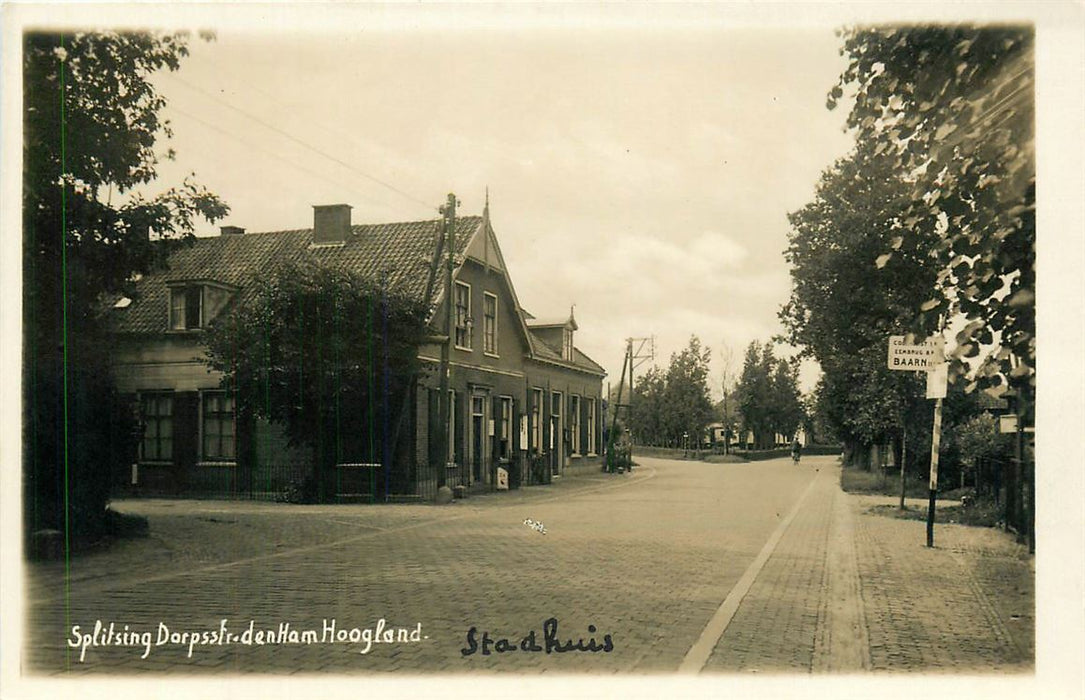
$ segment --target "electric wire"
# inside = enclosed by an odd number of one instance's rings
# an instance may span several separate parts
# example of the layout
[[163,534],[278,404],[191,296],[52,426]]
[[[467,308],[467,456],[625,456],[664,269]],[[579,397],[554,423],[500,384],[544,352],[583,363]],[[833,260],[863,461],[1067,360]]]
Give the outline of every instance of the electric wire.
[[255,115],[188,81],[175,75],[169,75],[169,79],[177,82],[232,110],[310,151],[337,164],[358,175],[430,210],[437,209],[433,205],[357,168],[351,164],[312,145],[287,131],[268,122]]
[[240,137],[198,116],[171,104],[168,109],[176,113],[201,124],[206,127],[224,136],[255,150],[259,151],[288,165],[338,187],[346,189],[359,195],[367,202],[377,205],[381,204],[369,195],[363,193],[355,188],[333,179],[315,170],[290,160],[270,149]]

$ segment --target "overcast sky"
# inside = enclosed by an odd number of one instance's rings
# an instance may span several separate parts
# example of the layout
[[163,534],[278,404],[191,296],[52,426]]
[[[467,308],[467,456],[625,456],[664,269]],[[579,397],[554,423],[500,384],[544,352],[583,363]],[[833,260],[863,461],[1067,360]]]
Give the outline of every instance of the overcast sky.
[[615,385],[620,375],[625,338],[655,336],[657,362],[663,366],[695,334],[714,351],[712,390],[718,394],[724,349],[732,351],[732,372],[740,370],[743,351],[752,340],[766,341],[780,331],[776,313],[789,294],[786,215],[811,199],[819,173],[850,148],[851,138],[842,131],[845,110],[827,111],[825,97],[844,64],[832,26],[802,28],[624,28],[589,26],[546,30],[537,28],[280,32],[219,30],[214,42],[194,41],[180,71],[157,81],[168,100],[178,161],[160,169],[162,182],[190,173],[227,201],[232,211],[226,222],[254,232],[311,226],[313,204],[351,203],[355,224],[433,218],[448,192],[456,192],[464,215],[481,213],[489,186],[492,221],[522,305],[538,317],[563,316],[575,303],[578,347],[606,367]]

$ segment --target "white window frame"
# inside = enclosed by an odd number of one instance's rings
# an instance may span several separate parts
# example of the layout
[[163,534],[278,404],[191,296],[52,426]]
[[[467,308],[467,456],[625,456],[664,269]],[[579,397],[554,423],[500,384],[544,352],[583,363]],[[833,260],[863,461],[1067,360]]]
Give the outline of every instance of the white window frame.
[[498,397],[500,405],[500,415],[496,417],[499,421],[496,430],[498,443],[505,446],[499,449],[499,457],[503,459],[510,459],[514,453],[513,432],[513,414],[512,410],[513,402],[513,397],[506,395],[501,395]]
[[215,396],[228,397],[228,392],[221,390],[201,390],[199,394],[198,415],[198,464],[202,466],[236,466],[238,444],[237,435],[236,408],[236,399],[232,399],[233,445],[233,458],[228,458],[220,455],[208,456],[205,441],[207,436],[206,427],[207,416],[206,411],[206,402],[208,397]]
[[[472,297],[471,284],[457,280],[454,285],[456,292],[453,301],[453,312],[455,316],[454,331],[454,344],[457,349],[471,351],[473,346],[471,309]],[[462,288],[466,290],[466,304],[464,308],[459,305],[459,290]],[[459,344],[459,336],[462,329],[464,344]],[[461,319],[461,308],[463,308],[463,313]]]
[[532,396],[531,429],[532,446],[536,455],[544,451],[542,443],[543,435],[541,417],[545,392],[541,387],[532,387]]
[[578,456],[582,454],[580,440],[580,423],[582,396],[575,394],[570,394],[570,408],[569,425],[571,437],[570,445],[571,455]]
[[596,456],[596,436],[595,436],[597,416],[596,415],[596,398],[586,398],[588,409],[588,423],[587,427],[588,451],[588,456]]
[[[565,427],[564,416],[564,404],[565,394],[559,390],[551,390],[550,395],[550,411],[549,415],[551,424],[551,428],[550,432],[551,442],[550,449],[555,451],[560,454],[564,447],[563,441],[564,437],[563,432]],[[556,431],[554,428],[555,418],[556,420]],[[558,411],[553,411],[556,405]]]
[[568,328],[563,328],[563,338],[562,357],[567,361],[573,361],[573,334],[572,330]]
[[[499,357],[498,352],[498,298],[496,294],[486,291],[484,295],[483,318],[483,351],[485,355],[493,357]],[[487,312],[486,303],[492,299],[493,303],[493,313],[492,318]],[[492,320],[492,328],[489,327]]]
[[[198,284],[180,284],[169,288],[169,326],[171,331],[189,331],[204,327],[204,285]],[[199,301],[197,318],[195,325],[189,325],[189,292],[195,289],[198,293]]]
[[[176,415],[175,397],[173,391],[147,391],[139,393],[139,416],[143,429],[144,434],[140,436],[139,451],[139,458],[141,463],[156,464],[168,464],[173,463],[175,453],[176,441],[175,423]],[[156,400],[163,398],[169,398],[170,413],[165,417],[170,426],[170,448],[168,457],[157,456],[153,457],[146,456],[144,448],[146,437],[147,415],[144,409],[144,401],[153,397]],[[165,422],[160,414],[155,414],[158,430],[157,443],[161,448],[161,423]]]

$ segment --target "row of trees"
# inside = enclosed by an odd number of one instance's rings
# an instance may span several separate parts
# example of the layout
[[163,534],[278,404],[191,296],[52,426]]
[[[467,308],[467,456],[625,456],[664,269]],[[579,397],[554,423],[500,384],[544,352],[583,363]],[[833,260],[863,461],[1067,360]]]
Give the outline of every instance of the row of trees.
[[698,446],[707,424],[714,419],[714,408],[710,398],[708,379],[711,351],[695,336],[691,336],[689,343],[681,352],[672,354],[666,371],[654,366],[635,382],[630,404],[629,427],[638,441],[643,444],[672,447]]
[[805,412],[798,384],[798,363],[776,358],[771,344],[754,341],[747,348],[741,375],[735,389],[734,396],[742,421],[743,433],[752,432],[754,449],[769,449],[775,446],[777,434],[781,435],[790,440],[805,419]]
[[792,267],[792,295],[780,314],[787,340],[818,361],[824,373],[817,389],[815,422],[836,435],[856,457],[866,459],[868,445],[890,441],[918,456],[930,430],[930,402],[924,400],[923,379],[884,367],[888,335],[912,333],[919,337],[940,333],[950,324],[960,328],[950,360],[950,396],[947,400],[947,450],[966,443],[966,452],[977,452],[968,439],[957,440],[953,433],[991,435],[987,423],[981,424],[975,390],[1002,386],[1028,422],[1035,382],[1034,260],[1033,35],[1030,27],[927,26],[849,28],[842,33],[848,65],[827,97],[830,110],[848,93],[855,98],[846,122],[856,135],[856,148],[822,175],[813,201],[789,216],[792,231],[785,256]]
[[[741,374],[733,388],[725,377],[723,401],[715,405],[711,402],[708,381],[711,351],[694,335],[685,349],[672,355],[667,369],[652,366],[635,384],[627,425],[640,443],[654,446],[673,447],[698,447],[710,422],[720,422],[729,429],[753,433],[755,449],[773,448],[777,433],[790,438],[804,421],[806,413],[798,386],[798,366],[796,362],[777,358],[770,343],[753,342],[748,346]],[[731,371],[725,356],[725,374]]]

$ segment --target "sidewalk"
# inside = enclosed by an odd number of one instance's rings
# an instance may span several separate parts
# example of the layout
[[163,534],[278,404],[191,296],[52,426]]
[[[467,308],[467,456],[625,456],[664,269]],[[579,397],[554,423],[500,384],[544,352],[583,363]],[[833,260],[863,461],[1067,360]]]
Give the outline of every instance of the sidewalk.
[[935,523],[935,548],[926,548],[926,522],[873,515],[873,506],[897,503],[892,497],[844,494],[839,488],[839,466],[823,465],[808,497],[741,602],[704,667],[705,672],[802,673],[923,672],[1031,672],[1034,667],[1034,559],[1009,534],[994,529]]
[[935,523],[934,548],[926,548],[926,523],[865,514],[871,506],[896,503],[892,497],[849,496],[853,512],[857,513],[856,548],[869,643],[869,663],[872,670],[902,671],[921,670],[966,671],[1031,671],[1034,667],[1035,645],[1035,563],[1026,546],[1017,544],[1012,535],[997,529]]

